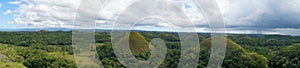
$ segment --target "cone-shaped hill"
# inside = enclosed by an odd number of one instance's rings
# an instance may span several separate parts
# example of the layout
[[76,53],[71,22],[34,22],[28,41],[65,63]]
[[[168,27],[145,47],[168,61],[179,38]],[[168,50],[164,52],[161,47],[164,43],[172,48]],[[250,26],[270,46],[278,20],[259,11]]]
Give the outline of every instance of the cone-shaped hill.
[[[129,40],[129,45],[131,52],[135,55],[143,53],[147,53],[149,50],[149,44],[142,35],[137,32],[131,32],[129,36],[128,42]],[[122,47],[123,47],[124,42],[126,42],[128,41],[124,39],[127,38],[126,36],[125,38],[121,39],[118,43],[119,46]]]
[[205,41],[205,37],[201,36],[203,35],[198,35],[199,41],[199,43],[203,41],[204,39]]
[[236,42],[237,43],[241,45],[257,45],[257,43],[253,38],[249,37],[245,36],[247,37],[242,37],[237,39]]
[[142,35],[137,32],[132,32],[131,34],[130,32],[129,40],[130,48],[133,53],[145,53],[149,51],[149,44]]
[[[229,49],[230,51],[233,50],[240,50],[244,51],[246,50],[239,45],[233,41],[227,38],[226,42],[227,40],[226,48],[227,52]],[[207,38],[209,39],[205,39],[202,43],[201,41],[200,46],[201,50],[205,48],[206,50],[207,48],[210,49],[211,45],[211,38]]]
[[[258,68],[266,68],[267,66],[267,58],[262,55],[260,55],[256,53],[248,52],[243,48],[239,45],[233,41],[227,38],[227,43],[226,47],[225,60],[224,58],[222,67],[228,68],[235,67],[242,67],[244,66]],[[211,46],[211,38],[209,38],[201,42],[200,47],[201,51],[200,52],[200,57],[198,66],[207,66],[208,60],[210,56]],[[240,64],[235,64],[238,63]],[[241,65],[242,64],[244,65]]]
[[[285,47],[283,47],[283,48],[279,50],[279,54],[278,55],[283,58],[280,58],[281,61],[276,61],[272,63],[275,64],[282,64],[287,66],[282,66],[284,68],[284,67],[291,68],[298,68],[300,66],[300,62],[298,62],[300,57],[298,56],[300,53],[299,48],[300,50],[300,44],[293,44],[293,45]],[[281,67],[281,66],[277,66],[280,67]],[[288,62],[290,63],[287,63]]]

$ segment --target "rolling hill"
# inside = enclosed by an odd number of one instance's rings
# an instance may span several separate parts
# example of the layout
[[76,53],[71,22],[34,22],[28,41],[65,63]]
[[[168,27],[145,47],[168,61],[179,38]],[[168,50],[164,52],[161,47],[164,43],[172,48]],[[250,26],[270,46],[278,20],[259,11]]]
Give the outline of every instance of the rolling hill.
[[[223,67],[227,68],[238,67],[238,68],[241,67],[259,68],[264,68],[268,67],[267,62],[268,62],[267,58],[262,55],[260,55],[256,53],[252,52],[248,52],[242,47],[236,43],[231,40],[227,38],[227,42],[226,49],[225,58],[223,62]],[[200,62],[198,66],[207,66],[209,55],[210,57],[211,39],[212,38],[209,38],[205,40],[200,44],[200,48],[201,50],[199,62]],[[238,63],[240,64],[235,64]],[[241,65],[242,64],[244,65]]]

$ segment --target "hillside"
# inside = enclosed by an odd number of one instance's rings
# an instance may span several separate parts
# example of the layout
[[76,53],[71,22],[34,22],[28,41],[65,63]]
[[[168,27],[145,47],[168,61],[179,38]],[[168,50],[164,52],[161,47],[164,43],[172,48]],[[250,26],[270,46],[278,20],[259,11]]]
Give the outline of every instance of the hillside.
[[[293,68],[295,68],[300,67],[300,61],[299,63],[300,57],[299,58],[300,53],[299,48],[300,50],[300,44],[294,44],[294,45],[282,48],[281,50],[280,48],[279,55],[279,56],[283,58],[279,59],[282,60],[277,62],[277,63],[281,63],[285,65],[285,66],[282,67]],[[285,63],[288,62],[290,63]]]
[[[48,67],[53,68],[75,68],[76,66],[72,44],[72,32],[54,31],[42,31],[40,32],[0,32],[0,68],[8,68],[6,67],[15,68],[20,68],[24,67],[33,68],[46,68]],[[300,63],[299,57],[300,53],[299,48],[300,50],[300,36],[271,35],[244,35],[228,34],[227,39],[227,46],[225,58],[222,64],[222,68],[279,68],[295,68],[300,67]],[[151,40],[157,38],[161,38],[164,42],[168,50],[165,58],[161,64],[158,68],[176,68],[180,62],[182,48],[180,39],[177,33],[167,32],[158,32],[141,31],[137,32],[128,33],[128,37],[121,37],[121,41],[117,41],[117,43],[122,44],[129,41],[131,51],[137,59],[142,60],[147,60],[151,54],[148,48],[155,45],[149,45]],[[99,57],[105,68],[127,68],[119,62],[114,52],[113,45],[111,42],[111,32],[107,31],[102,32],[96,32],[95,36],[96,48],[97,53]],[[206,68],[210,57],[211,45],[211,39],[209,34],[203,34],[199,33],[199,42],[201,42],[200,54],[199,61],[197,67],[200,68]],[[191,60],[196,60],[195,55],[186,55],[182,57],[191,57]],[[187,36],[186,38],[195,38],[192,36]],[[85,58],[80,58],[81,60],[85,60]],[[253,44],[251,43],[257,43],[257,45]],[[48,66],[46,67],[41,67],[42,66]],[[89,64],[88,62],[85,64]]]
[[[223,66],[227,68],[238,67],[238,68],[241,67],[259,68],[264,68],[268,67],[267,64],[268,61],[267,58],[262,55],[260,55],[256,53],[251,52],[247,52],[246,50],[236,43],[231,40],[227,38],[227,42],[226,49],[225,58],[223,62]],[[207,65],[210,54],[211,42],[211,38],[209,38],[205,40],[200,44],[201,53],[200,54],[200,61],[199,66],[202,67]],[[235,64],[238,63],[240,64]],[[244,65],[241,65],[242,64]]]
[[248,45],[252,46],[257,45],[257,43],[253,38],[246,36],[247,37],[242,37],[237,39],[236,42],[237,43],[241,45]]
[[[147,53],[149,50],[149,44],[141,34],[137,32],[131,32],[129,36],[129,45],[131,52],[135,55],[143,53]],[[127,42],[126,38],[127,38],[128,38],[128,37],[126,37],[125,38],[121,39],[118,43],[117,45],[121,47],[123,47],[126,43],[124,42]]]

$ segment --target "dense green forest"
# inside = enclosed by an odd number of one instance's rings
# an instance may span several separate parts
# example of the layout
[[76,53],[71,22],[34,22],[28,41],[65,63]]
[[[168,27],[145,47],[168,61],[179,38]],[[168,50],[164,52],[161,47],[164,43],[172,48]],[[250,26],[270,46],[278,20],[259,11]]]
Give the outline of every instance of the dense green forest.
[[[72,32],[56,31],[46,31],[42,30],[35,32],[0,32],[0,68],[66,68],[77,68],[73,54],[72,41]],[[300,67],[300,51],[297,49],[300,49],[300,36],[278,35],[271,35],[249,34],[228,34],[227,39],[227,45],[225,57],[222,66],[226,68],[291,68],[295,68]],[[161,38],[166,44],[167,50],[167,54],[165,58],[159,68],[174,68],[178,65],[180,57],[181,51],[180,52],[181,46],[180,40],[177,33],[167,32],[158,32],[140,31],[130,33],[129,42],[131,51],[135,54],[133,55],[140,60],[148,60],[150,54],[147,47],[150,41],[155,38]],[[124,68],[125,66],[120,63],[117,59],[113,51],[111,40],[111,33],[106,31],[101,32],[96,32],[95,34],[97,53],[101,61],[105,68]],[[201,49],[200,50],[200,54],[199,61],[197,65],[198,68],[205,68],[209,62],[211,42],[210,34],[204,33],[199,33],[198,36]]]

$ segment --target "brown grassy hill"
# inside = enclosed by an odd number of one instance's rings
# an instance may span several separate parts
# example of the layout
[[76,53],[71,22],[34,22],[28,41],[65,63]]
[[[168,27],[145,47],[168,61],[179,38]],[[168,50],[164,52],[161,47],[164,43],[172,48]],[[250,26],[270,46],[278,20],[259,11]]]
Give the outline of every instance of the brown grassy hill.
[[[141,34],[137,32],[131,32],[129,36],[129,37],[128,41],[129,41],[129,45],[131,52],[135,55],[143,53],[147,53],[149,50],[149,44]],[[127,44],[124,42],[127,42],[126,38],[128,38],[128,37],[126,37],[122,39],[118,42],[118,44],[122,49],[124,45],[121,44]]]
[[131,34],[130,32],[129,39],[129,44],[131,45],[129,45],[132,52],[135,53],[145,53],[149,51],[149,44],[142,35],[137,32],[132,32]]

